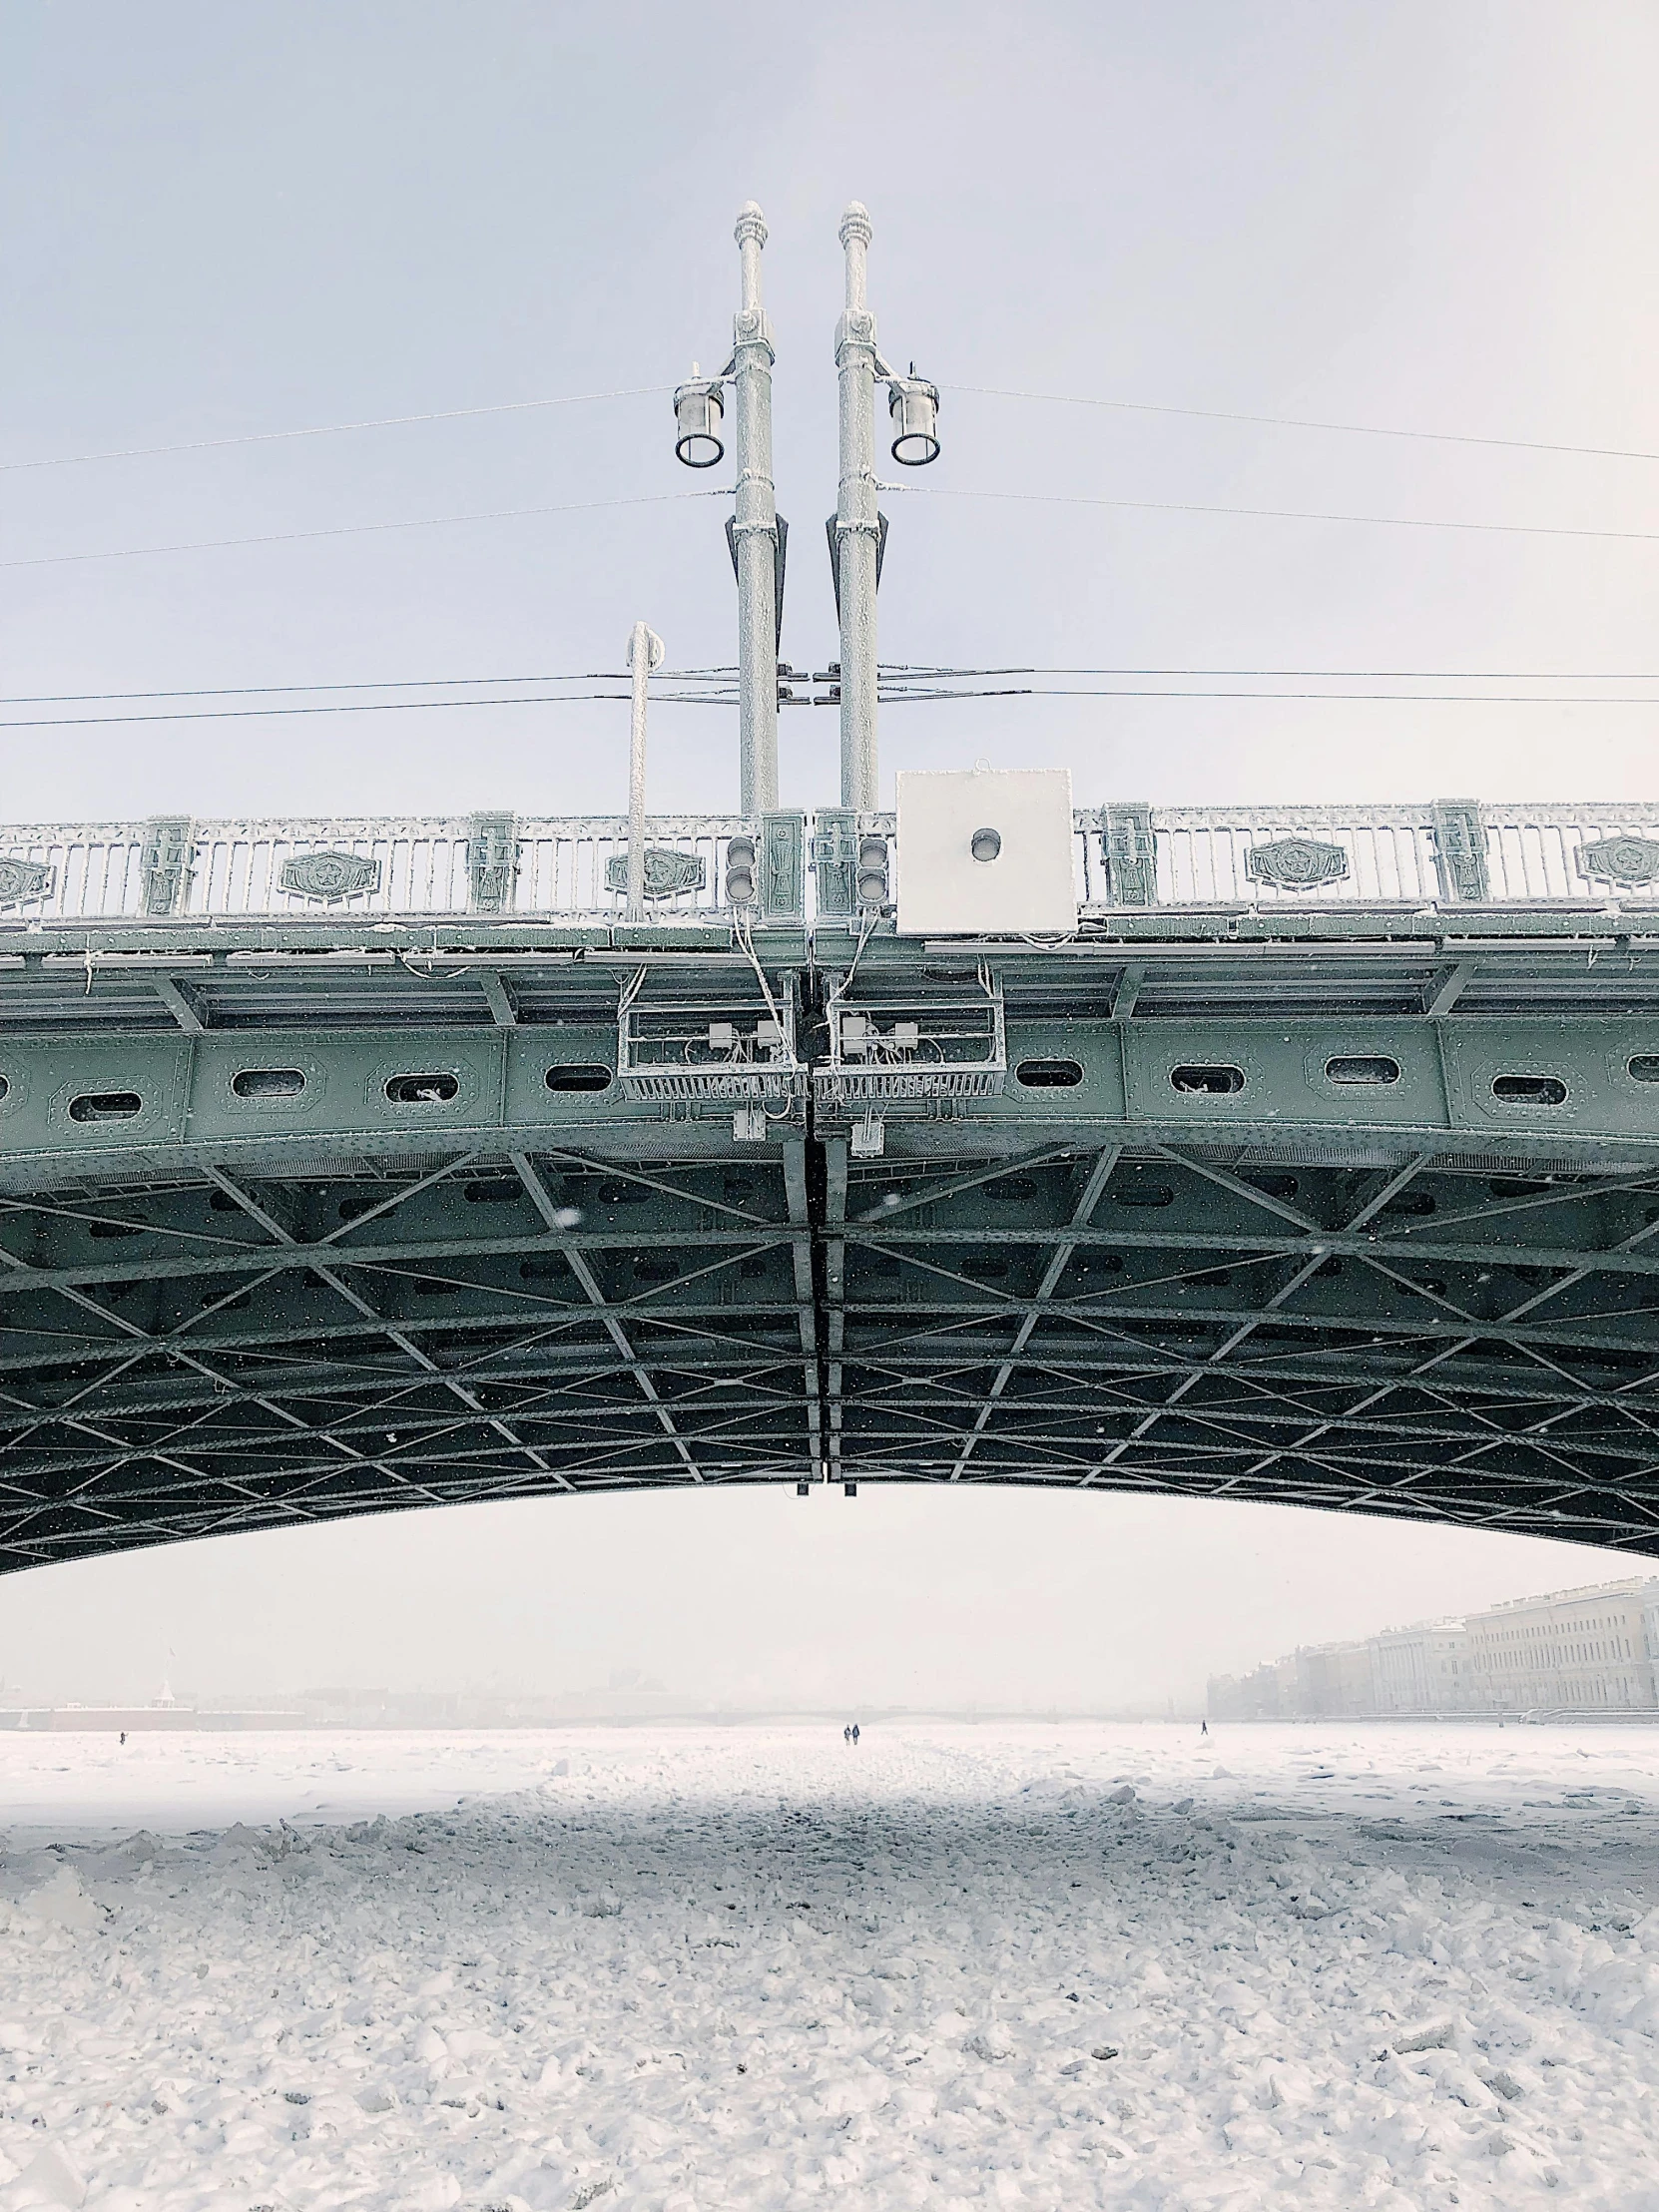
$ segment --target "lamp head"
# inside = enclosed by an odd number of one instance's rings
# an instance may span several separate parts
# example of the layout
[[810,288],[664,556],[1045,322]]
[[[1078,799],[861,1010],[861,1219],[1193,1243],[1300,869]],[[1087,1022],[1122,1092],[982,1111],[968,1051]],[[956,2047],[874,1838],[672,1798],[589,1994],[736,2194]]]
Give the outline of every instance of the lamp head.
[[889,406],[894,433],[890,451],[893,459],[901,466],[914,467],[927,465],[938,457],[940,446],[937,434],[938,388],[915,374],[913,362],[908,377],[892,377],[889,386]]
[[715,467],[725,455],[724,441],[720,434],[724,411],[721,380],[701,378],[694,362],[692,378],[674,392],[674,408],[677,424],[676,457],[691,468]]

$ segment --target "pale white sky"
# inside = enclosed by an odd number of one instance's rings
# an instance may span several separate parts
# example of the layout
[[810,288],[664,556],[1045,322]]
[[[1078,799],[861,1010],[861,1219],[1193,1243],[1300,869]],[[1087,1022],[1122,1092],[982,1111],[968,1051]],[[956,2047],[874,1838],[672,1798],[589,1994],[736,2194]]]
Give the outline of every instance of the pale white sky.
[[[875,219],[870,284],[884,349],[946,385],[937,486],[1637,530],[1659,529],[1659,463],[1499,451],[973,397],[950,386],[983,385],[1659,451],[1659,137],[1651,124],[1659,19],[1645,4],[1221,4],[913,5],[868,15],[757,5],[151,5],[33,3],[10,13],[0,149],[8,214],[0,458],[11,461],[646,384],[724,359],[735,287],[734,211],[753,194],[773,227],[765,271],[778,339],[779,500],[796,528],[784,652],[819,667],[834,652],[822,519],[832,508],[838,211],[856,195]],[[1307,1638],[1616,1570],[1616,1560],[1504,1540],[1140,1499],[873,1494],[856,1500],[765,1496],[518,1506],[224,1543],[0,1585],[0,1666],[9,1681],[142,1691],[166,1666],[201,1685],[486,1678],[582,1684],[636,1662],[682,1686],[1096,1702],[1174,1689]],[[880,619],[889,660],[1240,668],[1652,670],[1659,545],[894,496]],[[553,672],[615,665],[629,623],[646,616],[683,666],[731,659],[735,607],[716,500],[161,557],[0,568],[8,695]],[[1638,708],[1096,702],[889,710],[883,766],[1069,764],[1079,798],[1653,797],[1653,712]],[[0,560],[690,489],[663,396],[4,476]],[[92,728],[11,739],[4,809],[13,821],[213,813],[615,809],[626,790],[621,707]],[[665,810],[735,801],[735,731],[724,716],[688,710],[656,720],[652,799]],[[804,806],[834,798],[834,718],[800,713],[783,727],[785,797]]]

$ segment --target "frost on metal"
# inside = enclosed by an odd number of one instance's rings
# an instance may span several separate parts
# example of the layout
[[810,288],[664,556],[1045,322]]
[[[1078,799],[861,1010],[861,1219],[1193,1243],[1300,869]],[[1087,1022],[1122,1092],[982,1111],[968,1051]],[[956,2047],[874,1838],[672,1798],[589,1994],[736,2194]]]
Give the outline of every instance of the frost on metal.
[[[627,821],[623,818],[495,816],[144,822],[0,827],[0,912],[19,927],[35,921],[289,917],[309,909],[375,916],[425,917],[474,913],[614,921],[626,866]],[[1510,806],[1462,801],[1390,806],[1191,808],[1120,804],[1074,812],[1073,878],[1082,916],[1161,909],[1493,906],[1659,907],[1659,805]],[[739,903],[726,858],[734,836],[768,855],[764,915],[813,920],[860,913],[859,855],[869,840],[885,839],[887,874],[879,904],[888,905],[903,871],[893,816],[827,808],[814,815],[652,817],[648,893],[656,915],[725,923]]]

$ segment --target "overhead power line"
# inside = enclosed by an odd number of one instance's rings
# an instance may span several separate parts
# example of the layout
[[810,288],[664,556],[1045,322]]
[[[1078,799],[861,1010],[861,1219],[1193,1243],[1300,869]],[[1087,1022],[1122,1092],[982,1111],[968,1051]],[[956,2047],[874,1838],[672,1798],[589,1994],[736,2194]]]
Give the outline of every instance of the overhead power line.
[[[515,684],[559,684],[630,681],[627,671],[585,671],[566,675],[536,674],[473,678],[364,681],[343,683],[197,688],[68,694],[0,696],[0,706],[31,704],[79,704],[103,702],[138,702],[165,699],[248,698],[280,695],[375,691],[446,690]],[[705,681],[730,683],[737,673],[733,668],[719,669],[664,670],[658,673],[661,682]]]
[[882,663],[880,669],[881,681],[964,679],[1013,676],[1134,677],[1407,681],[1517,681],[1542,682],[1627,681],[1659,683],[1659,672],[1476,670],[1446,670],[1169,667],[1118,666],[1084,667],[1013,666],[976,668]]
[[[359,701],[278,707],[231,708],[130,714],[0,720],[0,730],[15,730],[193,722],[199,720],[257,719],[391,712],[431,712],[540,704],[568,704],[595,701],[631,701],[630,690],[610,692],[564,692],[478,699]],[[652,704],[728,705],[736,702],[735,688],[730,694],[653,692]]]
[[1190,502],[1160,502],[1096,496],[950,488],[882,482],[877,487],[880,492],[907,492],[914,496],[1068,505],[1150,512],[1179,513],[1367,525],[1447,531],[1652,542],[1659,539],[1659,532],[1393,516],[1301,510],[1284,510]]
[[1652,694],[1629,696],[1614,695],[1454,693],[1440,694],[1320,690],[1303,692],[1254,690],[1027,687],[992,689],[881,690],[882,704],[906,704],[955,700],[1045,697],[1198,700],[1239,700],[1333,702],[1371,702],[1404,704],[1522,704],[1538,706],[1582,705],[1659,707],[1659,698]]
[[1100,397],[1016,391],[1002,388],[940,383],[940,390],[1050,404],[1059,404],[1338,433],[1592,457],[1627,458],[1648,461],[1659,460],[1659,451],[1652,451],[1353,423],[1319,418],[1297,418],[1230,410],[1210,409]]
[[[1659,451],[1341,421],[1083,395],[1023,391],[950,382],[940,388],[967,395],[1336,433],[1580,456],[1659,460]],[[666,383],[596,392],[561,395],[195,439],[156,445],[54,455],[0,462],[0,473],[145,458],[522,412],[667,393],[676,387]]]
[[335,435],[381,428],[495,415],[664,393],[675,388],[667,384],[499,403],[193,440],[172,444],[111,450],[0,462],[0,472],[65,466],[220,449],[251,444]]
[[[905,483],[880,483],[877,490],[914,496],[1065,505],[1147,512],[1180,513],[1513,535],[1531,535],[1595,540],[1655,542],[1659,532],[1278,509],[1185,502],[1157,502],[1098,496],[934,487]],[[311,541],[398,531],[734,496],[732,487],[709,487],[691,491],[393,520],[229,538],[3,559],[0,571]]]
[[713,487],[699,490],[421,518],[414,518],[223,539],[0,560],[0,570],[7,570],[223,549],[241,548],[469,523],[611,509],[733,495],[730,487]]
[[[1659,672],[1244,668],[1107,666],[1047,668],[1023,665],[980,668],[881,663],[879,680],[884,688],[1006,677],[1299,679],[1313,681],[1418,681],[1631,682],[1659,684]],[[603,670],[560,674],[538,673],[444,679],[403,679],[333,683],[181,688],[38,695],[0,695],[0,706],[146,703],[159,700],[244,699],[285,696],[371,692],[450,691],[517,685],[564,685],[630,681],[627,671]],[[729,690],[738,674],[734,666],[661,670],[658,683],[699,683]],[[439,704],[489,704],[462,700]]]
[[[1659,707],[1659,695],[1443,693],[1316,690],[1312,691],[1035,685],[990,687],[891,685],[883,678],[878,697],[886,705],[1042,698],[1415,704],[1520,704],[1536,706]],[[0,731],[183,723],[204,720],[259,719],[393,712],[430,712],[593,702],[628,702],[630,691],[572,690],[465,698],[315,700],[297,705],[165,709],[148,712],[0,720]],[[652,690],[654,705],[732,706],[738,698],[731,678],[696,690]],[[834,703],[834,693],[798,701],[797,705],[828,706]],[[131,696],[192,697],[256,695],[203,693]],[[621,677],[599,676],[575,681],[624,683]]]

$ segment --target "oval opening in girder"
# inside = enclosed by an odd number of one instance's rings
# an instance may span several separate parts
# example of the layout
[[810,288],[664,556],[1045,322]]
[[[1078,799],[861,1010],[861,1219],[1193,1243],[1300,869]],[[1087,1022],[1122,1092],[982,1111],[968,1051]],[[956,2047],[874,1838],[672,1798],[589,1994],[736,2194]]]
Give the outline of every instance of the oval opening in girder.
[[1493,1096],[1501,1102],[1551,1107],[1564,1103],[1568,1095],[1567,1084],[1556,1076],[1538,1074],[1506,1074],[1493,1077],[1491,1087]]
[[1292,1174],[1271,1170],[1256,1170],[1245,1175],[1242,1179],[1265,1196],[1283,1201],[1293,1200],[1298,1196],[1300,1185],[1298,1177]]
[[1328,1080],[1336,1084],[1380,1086],[1396,1083],[1400,1077],[1400,1065],[1390,1056],[1379,1055],[1339,1055],[1327,1061],[1325,1072]]
[[476,1205],[499,1205],[520,1203],[526,1198],[525,1189],[515,1176],[469,1182],[463,1188],[463,1198],[466,1203]]
[[1115,1203],[1121,1206],[1133,1208],[1162,1208],[1174,1203],[1175,1191],[1167,1185],[1139,1182],[1112,1193]]
[[575,1063],[551,1065],[546,1072],[546,1085],[552,1092],[599,1092],[609,1088],[614,1079],[612,1069],[602,1064]]
[[130,1092],[111,1092],[98,1094],[84,1094],[72,1100],[68,1108],[69,1118],[78,1123],[92,1123],[122,1120],[136,1117],[144,1110],[141,1095]]
[[11,1087],[9,1081],[4,1076],[0,1076],[0,1102],[8,1096]]
[[[1628,1074],[1635,1081],[1645,1083],[1659,1083],[1659,1054],[1639,1054],[1631,1057],[1627,1063]],[[4,1091],[0,1088],[0,1097],[4,1097]]]
[[424,1105],[452,1102],[460,1090],[457,1076],[449,1072],[397,1074],[386,1081],[384,1088],[386,1099],[395,1105]]
[[306,1088],[306,1077],[301,1070],[290,1068],[257,1068],[239,1071],[232,1079],[232,1092],[240,1098],[254,1101],[286,1099],[298,1096]]
[[1083,1080],[1083,1068],[1076,1061],[1064,1058],[1042,1058],[1022,1061],[1015,1067],[1016,1078],[1022,1086],[1032,1088],[1070,1088],[1079,1086]]
[[1215,1096],[1235,1094],[1244,1090],[1246,1081],[1244,1071],[1238,1067],[1224,1064],[1192,1064],[1173,1067],[1170,1076],[1171,1085],[1180,1093]]

